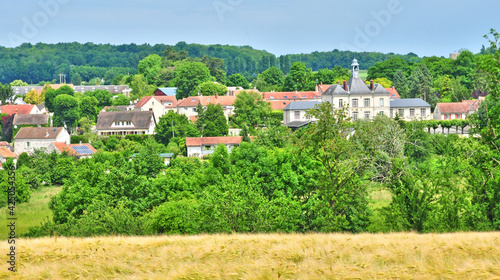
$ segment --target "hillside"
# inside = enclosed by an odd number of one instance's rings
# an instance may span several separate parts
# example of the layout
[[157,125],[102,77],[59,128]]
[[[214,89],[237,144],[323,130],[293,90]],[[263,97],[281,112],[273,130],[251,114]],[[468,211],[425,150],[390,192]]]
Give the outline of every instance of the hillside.
[[500,233],[417,234],[411,233],[396,233],[392,234],[368,234],[352,235],[348,234],[232,235],[170,236],[144,237],[98,237],[85,239],[71,238],[18,239],[18,258],[20,266],[17,274],[9,273],[4,265],[0,277],[14,279],[236,279],[434,279],[491,279],[500,277]]
[[[162,44],[151,45],[147,44],[138,45],[134,44],[115,45],[72,42],[68,43],[48,44],[42,43],[34,44],[26,43],[14,48],[0,47],[0,83],[9,83],[16,79],[20,79],[31,84],[36,84],[43,81],[59,80],[59,74],[66,74],[68,82],[72,81],[73,67],[78,66],[85,66],[93,68],[79,70],[81,76],[86,70],[98,74],[97,78],[103,78],[108,85],[118,74],[136,74],[139,61],[151,54],[162,55],[168,45]],[[210,45],[190,44],[180,42],[171,47],[178,51],[187,51],[191,57],[198,57],[208,56],[224,59],[226,71],[228,75],[239,73],[249,77],[255,76],[270,67],[277,66],[286,74],[293,62],[299,61],[303,62],[314,71],[324,68],[333,68],[336,64],[348,69],[353,58],[357,58],[363,69],[367,69],[377,62],[386,60],[398,55],[408,61],[417,62],[421,59],[416,55],[411,53],[407,55],[385,54],[374,52],[355,52],[334,50],[329,52],[314,52],[310,54],[293,54],[276,57],[275,55],[263,50],[256,50],[249,46]]]

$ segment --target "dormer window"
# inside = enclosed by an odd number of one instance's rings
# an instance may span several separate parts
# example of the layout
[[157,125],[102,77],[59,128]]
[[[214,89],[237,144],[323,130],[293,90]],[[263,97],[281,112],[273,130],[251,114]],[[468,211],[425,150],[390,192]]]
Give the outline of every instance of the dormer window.
[[284,96],[284,98],[288,98],[288,96]]

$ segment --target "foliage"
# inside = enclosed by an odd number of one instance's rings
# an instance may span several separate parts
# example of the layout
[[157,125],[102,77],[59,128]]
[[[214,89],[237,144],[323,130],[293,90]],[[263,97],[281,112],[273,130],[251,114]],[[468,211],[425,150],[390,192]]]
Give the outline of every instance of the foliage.
[[205,110],[201,110],[198,114],[198,118],[196,122],[196,126],[202,136],[212,137],[215,136],[224,136],[228,134],[229,126],[228,128],[227,120],[225,116],[223,107],[219,104],[215,105],[210,103]]
[[57,96],[54,101],[54,124],[57,126],[61,126],[66,125],[71,131],[71,128],[79,118],[79,107],[78,100],[74,97],[66,94],[62,94]]
[[80,116],[88,118],[91,122],[96,122],[97,120],[98,111],[97,104],[98,106],[98,101],[95,97],[91,96],[86,96],[81,99],[80,108],[80,112],[81,110]]
[[234,75],[229,76],[227,83],[228,86],[242,87],[244,89],[248,89],[250,86],[248,80],[242,75],[238,73],[232,74]]
[[177,99],[181,99],[189,96],[196,93],[197,88],[196,87],[200,84],[204,82],[211,81],[212,77],[208,68],[206,65],[200,62],[189,62],[184,61],[180,62],[175,62],[175,77],[173,81],[177,89]]
[[289,74],[285,78],[283,86],[283,91],[307,91],[314,90],[315,84],[313,80],[312,73],[312,69],[307,69],[304,63],[299,62],[295,62],[292,66]]
[[261,94],[254,92],[246,92],[244,91],[238,94],[234,103],[235,111],[235,120],[239,127],[242,128],[246,125],[253,128],[255,125],[266,123],[266,118],[270,117],[271,109],[270,104],[264,101]]
[[39,93],[34,89],[33,89],[27,93],[24,99],[25,102],[29,104],[39,105],[40,104],[45,101],[45,97],[43,93]]
[[4,84],[3,86],[0,82],[0,98],[1,104],[6,104],[6,101],[11,100],[15,95],[14,91],[12,89],[10,84]]
[[189,121],[185,115],[178,114],[170,110],[168,113],[161,117],[158,123],[155,128],[155,139],[160,143],[167,145],[173,137],[199,137],[199,133],[193,124]]
[[204,96],[214,96],[217,94],[223,96],[228,92],[228,88],[224,85],[209,81],[202,83],[198,85],[197,90],[198,93]]

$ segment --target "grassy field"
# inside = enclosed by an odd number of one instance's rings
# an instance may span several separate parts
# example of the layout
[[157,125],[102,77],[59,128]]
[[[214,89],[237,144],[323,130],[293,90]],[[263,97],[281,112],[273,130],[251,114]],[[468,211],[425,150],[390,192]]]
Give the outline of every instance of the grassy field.
[[[16,224],[17,226],[16,230],[17,234],[20,234],[28,232],[29,227],[40,225],[45,219],[52,218],[52,213],[48,207],[49,202],[51,197],[59,192],[63,187],[47,187],[34,191],[32,194],[29,202],[16,205],[16,214],[17,220]],[[0,240],[6,240],[8,237],[8,227],[0,226]],[[0,209],[0,221],[6,221],[8,212],[7,207],[5,207]]]
[[368,70],[359,70],[359,76],[362,80],[366,80],[367,78],[368,72],[367,74]]
[[0,278],[15,279],[498,279],[500,275],[500,233],[415,234],[411,233],[395,233],[391,234],[304,234],[218,235],[137,237],[57,238],[27,239],[19,240],[17,252],[19,265],[17,274],[8,273],[6,263],[0,273]]

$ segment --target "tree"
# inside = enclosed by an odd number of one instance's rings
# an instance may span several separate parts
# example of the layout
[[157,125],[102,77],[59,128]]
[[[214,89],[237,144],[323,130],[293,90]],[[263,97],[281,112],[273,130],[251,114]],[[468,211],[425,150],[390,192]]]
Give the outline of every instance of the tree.
[[206,110],[197,113],[199,117],[196,123],[196,125],[200,132],[202,136],[212,137],[215,136],[224,136],[228,134],[228,128],[227,120],[225,116],[223,107],[219,104],[215,105],[213,104],[208,104]]
[[31,89],[26,95],[24,99],[25,102],[29,104],[39,105],[40,104],[45,101],[45,96],[42,95],[42,93],[38,93],[35,89]]
[[10,85],[11,84],[7,84],[3,85],[0,83],[0,100],[2,105],[6,104],[6,101],[10,101],[15,95],[15,94]]
[[220,95],[224,95],[228,92],[228,88],[224,85],[219,84],[215,82],[213,82],[208,81],[200,84],[197,91],[198,93],[204,96],[215,96],[216,94]]
[[98,104],[97,105],[100,110],[106,106],[111,106],[112,104],[112,96],[114,95],[107,90],[103,90],[97,89],[96,90],[87,92],[85,92],[85,96],[92,97],[93,97],[97,100]]
[[189,96],[196,93],[198,85],[204,82],[211,81],[212,77],[209,70],[206,65],[200,62],[175,62],[175,77],[173,81],[177,88],[177,99],[181,99]]
[[271,115],[271,109],[270,104],[264,101],[261,94],[254,92],[246,92],[244,91],[237,95],[234,105],[235,109],[235,113],[234,117],[239,127],[242,128],[246,125],[252,127],[252,128],[257,125],[265,123],[267,118]]
[[225,69],[225,63],[223,59],[214,57],[204,56],[200,61],[206,65],[209,70],[211,76],[215,78],[216,81],[222,84],[225,84],[227,75]]
[[67,127],[70,132],[72,127],[79,118],[79,111],[78,100],[74,97],[66,94],[62,94],[57,96],[54,101],[54,119],[55,125],[63,125],[67,126]]
[[78,86],[82,84],[82,79],[79,73],[78,72],[76,73],[75,74],[71,76],[71,81],[73,84]]
[[119,96],[112,100],[112,104],[113,106],[117,106],[130,105],[130,99],[123,95],[117,95]]
[[389,79],[385,78],[376,78],[375,80],[374,78],[374,83],[377,83],[383,86],[384,88],[388,88],[392,87],[392,83]]
[[406,76],[402,70],[399,70],[395,72],[393,80],[393,85],[398,93],[400,94],[401,98],[407,98],[409,93],[409,88],[408,81],[406,77]]
[[81,100],[80,108],[81,112],[81,117],[87,117],[90,121],[95,122],[97,119],[98,110],[97,105],[98,105],[98,101],[95,97],[91,96],[84,96]]
[[156,133],[155,138],[158,142],[167,145],[173,137],[199,137],[199,133],[193,124],[189,121],[185,115],[181,115],[176,113],[172,111],[168,111],[170,112],[161,117],[158,124],[156,125],[155,130]]
[[161,86],[161,82],[159,79],[162,63],[162,58],[156,54],[153,54],[148,56],[139,62],[138,67],[138,72],[144,76],[149,84],[152,85]]
[[312,72],[311,69],[307,69],[304,63],[299,62],[295,62],[292,66],[289,73],[286,77],[284,83],[283,90],[288,91],[304,91],[313,90],[315,86],[315,82],[311,80],[312,76]]
[[11,87],[25,87],[29,86],[28,83],[21,81],[23,80],[18,79],[16,80],[15,80],[10,83]]
[[75,93],[73,88],[67,85],[64,85],[60,87],[56,90],[56,96],[59,95],[64,94],[72,96],[74,96]]
[[368,71],[367,79],[372,79],[381,78],[385,77],[389,79],[393,79],[396,71],[401,70],[404,74],[409,74],[410,68],[408,64],[403,58],[399,57],[393,57],[393,58],[383,61],[375,63],[375,65],[369,68]]
[[260,74],[259,73],[258,78],[266,83],[266,85],[273,86],[282,86],[284,79],[284,75],[282,71],[278,68],[276,67],[271,67]]
[[247,79],[242,75],[238,73],[234,73],[236,74],[231,75],[228,79],[227,85],[230,86],[241,87],[244,89],[248,89],[249,87],[249,83]]

